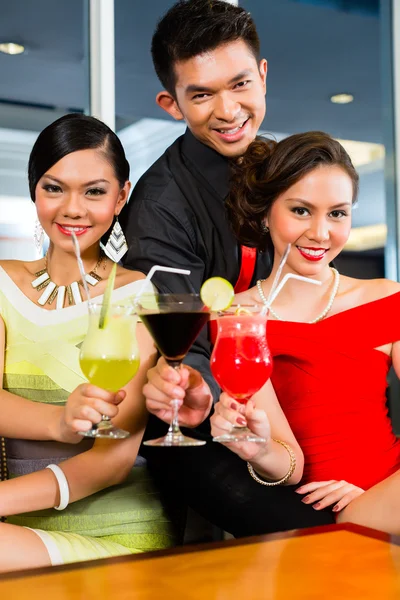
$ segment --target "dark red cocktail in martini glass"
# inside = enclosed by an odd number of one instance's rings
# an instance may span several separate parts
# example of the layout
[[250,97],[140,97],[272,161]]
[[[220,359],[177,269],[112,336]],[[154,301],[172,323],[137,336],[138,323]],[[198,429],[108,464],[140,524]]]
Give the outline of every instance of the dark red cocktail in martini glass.
[[[209,318],[209,310],[197,294],[143,294],[134,302],[137,313],[151,335],[155,344],[170,366],[179,370],[184,358],[203,327]],[[154,446],[200,446],[206,442],[183,435],[179,427],[178,415],[180,400],[171,400],[173,413],[169,429],[165,437],[154,440],[147,440],[143,444]]]

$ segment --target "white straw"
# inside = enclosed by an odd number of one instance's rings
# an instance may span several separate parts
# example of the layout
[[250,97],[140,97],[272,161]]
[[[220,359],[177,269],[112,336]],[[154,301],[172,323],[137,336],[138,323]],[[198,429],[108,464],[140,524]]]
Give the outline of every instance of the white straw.
[[79,244],[76,236],[74,232],[72,231],[71,233],[76,256],[78,264],[79,269],[81,274],[82,282],[84,288],[86,293],[88,302],[90,302],[91,299],[86,279],[86,275],[83,263],[81,257]]
[[282,289],[286,282],[290,279],[294,279],[317,285],[321,285],[323,282],[291,273],[287,273],[283,278],[281,282],[277,287],[273,295],[269,300],[268,304],[268,308],[270,307]]
[[284,266],[286,262],[291,248],[291,244],[289,243],[282,257],[279,265],[274,279],[268,296],[267,301],[268,306],[272,305],[272,301],[271,299],[276,289]]
[[291,248],[291,244],[289,243],[282,257],[274,279],[268,296],[266,304],[261,312],[264,314],[268,311],[270,307],[286,283],[290,279],[294,279],[310,283],[317,285],[321,285],[322,282],[309,278],[290,273],[286,274],[278,285],[279,280],[284,266],[286,262]]
[[190,275],[191,271],[190,270],[167,267],[159,265],[154,265],[150,270],[143,282],[138,292],[135,296],[135,300],[138,300],[141,295],[144,291],[147,285],[150,281],[156,271],[160,271],[173,273],[185,275]]

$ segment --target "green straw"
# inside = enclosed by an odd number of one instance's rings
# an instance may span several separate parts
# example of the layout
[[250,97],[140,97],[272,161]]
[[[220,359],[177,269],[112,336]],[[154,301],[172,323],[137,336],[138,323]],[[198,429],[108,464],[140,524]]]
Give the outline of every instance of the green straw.
[[99,320],[99,329],[104,329],[107,324],[109,315],[109,311],[111,304],[111,299],[115,281],[117,267],[117,263],[114,263],[109,276],[106,288],[104,293],[103,298]]

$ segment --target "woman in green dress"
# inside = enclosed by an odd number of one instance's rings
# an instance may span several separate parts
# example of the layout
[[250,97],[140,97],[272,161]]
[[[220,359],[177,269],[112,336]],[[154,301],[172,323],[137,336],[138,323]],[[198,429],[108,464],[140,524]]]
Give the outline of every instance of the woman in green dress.
[[[124,389],[114,394],[87,383],[79,367],[79,349],[87,331],[88,307],[81,294],[80,277],[71,235],[72,230],[78,235],[85,272],[92,274],[91,296],[100,301],[113,263],[101,250],[100,241],[108,232],[126,201],[130,190],[129,168],[120,140],[106,125],[94,118],[75,114],[58,119],[40,134],[33,148],[29,163],[29,182],[31,196],[36,205],[39,221],[50,241],[46,257],[32,262],[0,261],[0,345],[3,349],[0,361],[3,377],[3,388],[0,392],[1,409],[0,436],[4,436],[9,479],[0,483],[0,516],[6,517],[6,523],[0,523],[0,572],[130,553],[170,546],[173,542],[171,527],[144,466],[134,466],[147,419],[142,390],[148,368],[155,362],[156,350],[144,327],[138,323],[137,332],[141,361],[139,371]],[[130,437],[123,440],[96,440],[95,444],[77,434],[99,421],[103,413],[113,418],[114,424],[130,431]],[[118,267],[112,300],[121,304],[126,303],[142,284],[143,274]],[[53,286],[38,290],[37,279],[45,272]],[[65,484],[69,493],[69,505],[58,511],[65,499]],[[46,288],[56,291],[46,299]],[[67,401],[67,411],[60,409]]]

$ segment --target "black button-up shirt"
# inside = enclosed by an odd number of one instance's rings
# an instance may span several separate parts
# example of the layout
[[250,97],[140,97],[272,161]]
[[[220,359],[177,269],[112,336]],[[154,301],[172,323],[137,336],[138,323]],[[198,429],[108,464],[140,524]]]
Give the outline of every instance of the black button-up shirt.
[[[176,140],[140,179],[132,193],[129,203],[121,213],[121,223],[130,248],[123,261],[125,267],[147,273],[154,264],[190,269],[190,276],[156,272],[152,280],[161,293],[180,293],[193,292],[198,293],[203,282],[211,276],[222,276],[235,285],[240,272],[240,247],[231,229],[226,216],[224,202],[229,190],[229,160],[195,138],[188,129],[185,134]],[[185,361],[201,372],[211,388],[216,400],[220,391],[211,375],[209,361],[212,352],[205,328],[193,346]],[[258,254],[254,280],[266,277],[270,270],[268,255]]]

